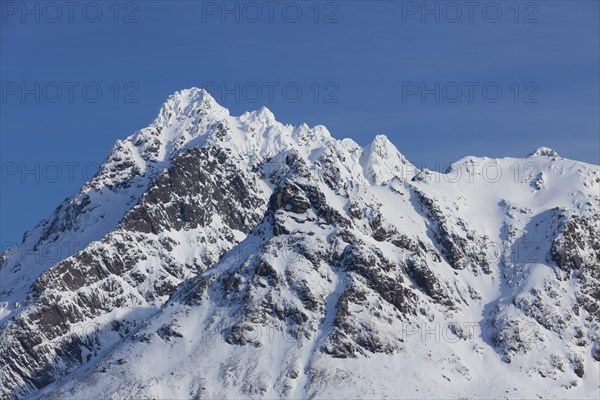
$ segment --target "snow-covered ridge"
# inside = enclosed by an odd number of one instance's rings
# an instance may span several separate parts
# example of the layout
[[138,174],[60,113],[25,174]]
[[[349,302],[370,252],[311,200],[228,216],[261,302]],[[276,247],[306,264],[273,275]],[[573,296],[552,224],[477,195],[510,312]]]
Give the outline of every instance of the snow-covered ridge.
[[[486,397],[573,397],[595,397],[600,359],[600,310],[595,306],[600,287],[600,241],[600,167],[567,159],[546,148],[539,149],[527,158],[464,157],[443,173],[416,169],[383,134],[363,148],[351,139],[335,140],[324,126],[282,125],[266,107],[234,117],[202,89],[192,88],[172,94],[149,126],[116,143],[99,173],[25,238],[27,247],[74,240],[76,248],[62,259],[39,262],[31,255],[4,253],[1,266],[0,365],[2,398],[180,397],[185,398],[226,397]],[[450,327],[434,333],[453,340],[424,340],[418,328],[431,329]],[[535,326],[534,342],[525,340],[522,328]],[[394,384],[398,376],[408,376],[404,389]]]
[[[149,125],[123,140],[118,140],[97,174],[72,197],[68,199],[46,220],[40,222],[33,230],[26,233],[22,244],[5,252],[0,265],[0,298],[7,304],[0,314],[0,319],[15,309],[15,304],[23,304],[29,287],[40,274],[52,265],[82,249],[88,244],[101,238],[115,227],[128,210],[133,207],[151,182],[170,165],[170,160],[186,148],[201,146],[209,133],[220,123],[232,128],[227,145],[246,157],[252,163],[257,164],[288,149],[295,148],[306,158],[318,153],[318,149],[335,140],[324,126],[309,127],[305,124],[295,127],[277,122],[271,111],[264,107],[256,111],[245,113],[238,117],[231,117],[227,109],[219,105],[207,91],[197,88],[190,88],[173,93],[161,107],[156,119]],[[404,159],[390,141],[378,144],[379,153],[375,154],[368,151],[362,156],[361,163],[369,176],[367,181],[379,184],[392,178],[394,172],[403,171]],[[397,164],[383,165],[380,155],[385,153],[396,154]],[[43,256],[46,248],[54,252],[52,258]],[[50,247],[59,242],[60,252]],[[352,143],[352,147],[359,148],[358,144]],[[358,163],[354,168],[363,169]],[[351,141],[346,138],[345,147]]]

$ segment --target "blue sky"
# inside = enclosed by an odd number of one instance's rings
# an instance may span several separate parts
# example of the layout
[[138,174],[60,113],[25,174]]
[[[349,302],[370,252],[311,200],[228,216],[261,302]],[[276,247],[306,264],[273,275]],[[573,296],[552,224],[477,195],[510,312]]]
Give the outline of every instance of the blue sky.
[[461,2],[417,2],[395,1],[201,2],[183,1],[79,2],[70,9],[64,2],[19,2],[1,0],[0,69],[2,88],[0,103],[0,154],[2,161],[0,204],[1,244],[15,242],[90,177],[116,141],[147,125],[168,95],[178,89],[195,86],[208,88],[235,115],[264,105],[271,109],[281,123],[325,124],[336,138],[350,137],[365,145],[377,134],[385,133],[409,160],[432,169],[467,155],[523,156],[540,145],[552,147],[565,157],[600,164],[600,81],[599,1],[475,2],[470,9]]

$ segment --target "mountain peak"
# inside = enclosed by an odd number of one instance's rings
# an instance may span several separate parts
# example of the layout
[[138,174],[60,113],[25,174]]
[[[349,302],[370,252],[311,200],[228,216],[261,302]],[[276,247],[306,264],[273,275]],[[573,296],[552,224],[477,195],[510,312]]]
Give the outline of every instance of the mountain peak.
[[259,109],[244,113],[240,118],[244,120],[249,123],[256,122],[260,122],[264,124],[271,125],[275,123],[276,119],[274,115],[271,110],[264,106]]
[[204,89],[194,87],[177,91],[170,95],[162,106],[156,119],[152,125],[158,125],[169,126],[176,119],[182,117],[196,117],[202,115],[211,115],[217,117],[224,117],[229,115],[229,111],[223,107],[213,98],[209,92]]
[[370,182],[377,185],[394,178],[408,179],[417,172],[415,167],[402,155],[391,141],[384,134],[378,134],[371,143],[363,148],[363,153],[361,157],[361,163]]
[[560,157],[558,153],[554,150],[550,148],[541,146],[529,154],[528,157],[537,157],[541,156],[552,157]]
[[395,158],[398,156],[404,161],[408,162],[405,157],[401,154],[393,142],[390,141],[386,135],[382,134],[377,134],[371,143],[365,147],[365,151],[368,151],[372,153],[376,153],[382,156],[391,155]]
[[382,134],[377,134],[374,138],[373,142],[371,142],[375,145],[380,146],[392,145],[393,146],[392,142],[388,139],[386,135]]

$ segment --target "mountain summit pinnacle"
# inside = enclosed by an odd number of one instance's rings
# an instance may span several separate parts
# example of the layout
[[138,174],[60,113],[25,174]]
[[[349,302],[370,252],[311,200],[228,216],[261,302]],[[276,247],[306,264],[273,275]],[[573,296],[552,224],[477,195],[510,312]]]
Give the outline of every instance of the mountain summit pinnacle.
[[165,103],[163,104],[153,125],[160,126],[168,126],[173,123],[174,119],[181,118],[196,118],[202,116],[210,115],[223,118],[229,115],[229,111],[215,100],[209,92],[204,89],[194,87],[178,91],[169,96]]
[[541,156],[552,157],[556,158],[560,157],[558,153],[554,150],[550,148],[541,146],[529,154],[528,157],[536,157]]
[[385,135],[378,134],[371,143],[363,148],[363,153],[361,157],[361,163],[365,171],[365,174],[371,183],[379,185],[394,178],[399,178],[403,180],[409,179],[417,172],[417,168],[402,155],[395,146]]

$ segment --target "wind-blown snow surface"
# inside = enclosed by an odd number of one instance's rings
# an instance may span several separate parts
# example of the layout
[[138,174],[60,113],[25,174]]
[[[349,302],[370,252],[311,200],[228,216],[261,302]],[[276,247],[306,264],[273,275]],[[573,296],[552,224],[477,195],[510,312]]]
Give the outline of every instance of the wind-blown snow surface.
[[[381,134],[364,149],[350,139],[335,140],[324,127],[281,125],[267,108],[233,117],[200,88],[172,94],[149,127],[116,144],[98,175],[25,236],[23,245],[2,255],[0,295],[0,361],[2,398],[206,398],[211,397],[364,398],[597,398],[600,392],[600,203],[600,167],[566,159],[542,147],[526,158],[493,159],[470,157],[457,161],[444,173],[417,169]],[[75,254],[44,261],[40,248],[70,242]]]

